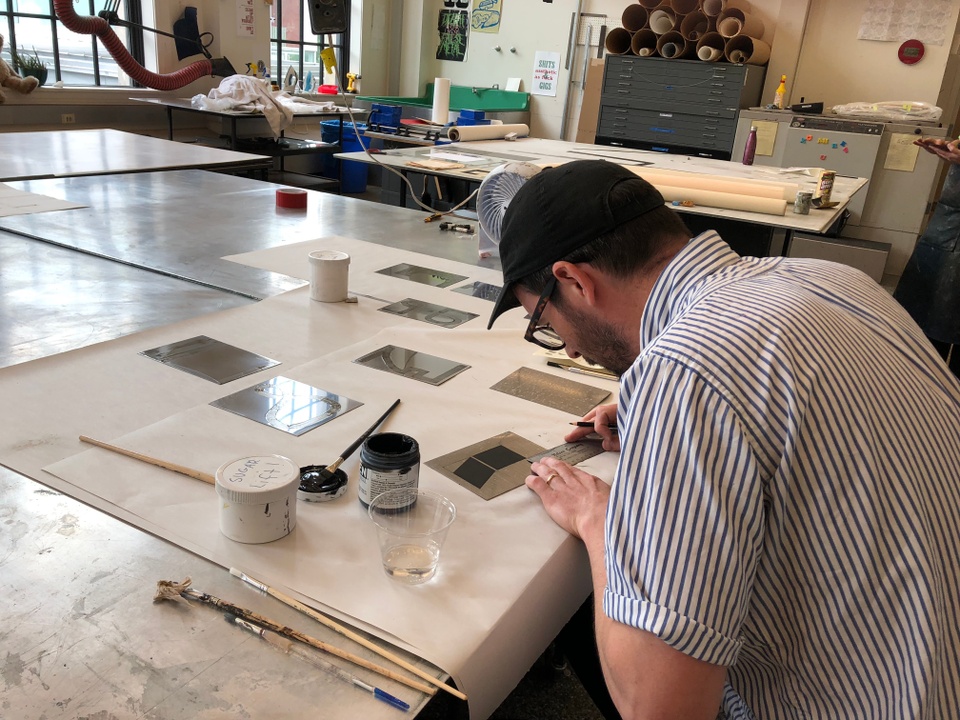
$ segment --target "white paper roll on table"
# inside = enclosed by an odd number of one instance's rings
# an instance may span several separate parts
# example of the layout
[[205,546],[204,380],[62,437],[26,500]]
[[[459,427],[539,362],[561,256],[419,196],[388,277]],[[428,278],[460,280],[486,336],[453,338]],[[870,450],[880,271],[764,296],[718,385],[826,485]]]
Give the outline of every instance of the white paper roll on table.
[[449,114],[449,104],[451,80],[447,78],[441,78],[437,77],[434,82],[432,114],[431,118],[433,123],[437,124],[444,125],[448,122]]
[[505,138],[508,134],[515,133],[519,137],[529,136],[529,127],[525,124],[501,124],[497,125],[487,125],[465,126],[460,127],[454,126],[448,128],[447,135],[450,140],[455,142],[460,141],[495,140]]
[[677,201],[681,202],[688,201],[701,206],[780,216],[785,214],[787,203],[783,200],[750,196],[743,196],[730,193],[665,185],[653,183],[667,202]]
[[633,172],[655,186],[663,185],[745,195],[793,202],[797,192],[800,188],[799,184],[744,178],[708,176],[682,171],[644,167],[634,167]]

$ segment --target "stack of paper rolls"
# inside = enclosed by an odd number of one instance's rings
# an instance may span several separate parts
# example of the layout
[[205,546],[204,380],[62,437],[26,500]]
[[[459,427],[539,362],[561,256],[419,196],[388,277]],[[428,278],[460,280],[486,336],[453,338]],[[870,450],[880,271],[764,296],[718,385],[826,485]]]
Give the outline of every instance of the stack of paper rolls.
[[611,30],[606,36],[605,47],[609,54],[632,54],[644,57],[660,56],[669,59],[694,57],[707,62],[726,60],[732,63],[762,65],[769,61],[771,47],[761,39],[765,30],[763,21],[750,11],[746,0],[639,0],[626,6],[622,14],[622,27]]
[[732,178],[700,175],[694,173],[644,167],[629,167],[631,171],[648,181],[663,195],[666,202],[691,202],[695,205],[781,216],[785,214],[788,202],[792,203],[799,188],[798,184],[743,178]]

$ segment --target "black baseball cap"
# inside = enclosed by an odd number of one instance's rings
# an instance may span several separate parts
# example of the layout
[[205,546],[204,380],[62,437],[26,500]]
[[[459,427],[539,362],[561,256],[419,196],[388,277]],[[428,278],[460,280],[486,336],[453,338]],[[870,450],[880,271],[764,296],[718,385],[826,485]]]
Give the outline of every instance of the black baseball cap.
[[[605,160],[582,160],[544,169],[525,183],[509,203],[504,217],[499,248],[503,275],[503,288],[496,302],[488,324],[488,330],[501,314],[520,305],[513,291],[513,285],[519,280],[561,259],[580,247],[613,230],[620,225],[664,205],[664,198],[652,185],[625,167]],[[629,183],[632,193],[628,201],[611,206],[609,200],[610,190],[622,183]]]

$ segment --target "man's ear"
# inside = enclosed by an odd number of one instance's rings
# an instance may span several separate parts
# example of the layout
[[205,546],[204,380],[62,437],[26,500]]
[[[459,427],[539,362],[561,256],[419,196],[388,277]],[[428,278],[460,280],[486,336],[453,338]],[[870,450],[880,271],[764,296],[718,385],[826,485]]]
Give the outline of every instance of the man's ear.
[[557,278],[558,284],[566,288],[565,297],[578,298],[589,305],[595,305],[597,300],[597,292],[599,279],[597,270],[588,263],[582,263],[576,264],[565,261],[558,261],[553,266],[553,274]]

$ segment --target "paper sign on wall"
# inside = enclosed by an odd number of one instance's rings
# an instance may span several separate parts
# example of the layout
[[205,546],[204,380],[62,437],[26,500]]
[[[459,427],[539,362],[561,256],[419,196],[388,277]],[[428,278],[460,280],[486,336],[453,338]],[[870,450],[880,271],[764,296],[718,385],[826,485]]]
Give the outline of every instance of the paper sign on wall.
[[537,95],[556,96],[560,67],[560,53],[555,52],[537,51],[535,55],[535,59],[532,84],[529,93]]
[[473,31],[489,33],[498,33],[500,28],[502,7],[502,0],[473,0],[473,8],[471,18],[471,27]]
[[237,0],[237,33],[238,37],[254,37],[255,33],[254,4],[254,0]]
[[466,10],[450,10],[440,9],[438,21],[439,43],[436,56],[437,60],[444,60],[462,62],[465,58],[469,25],[469,18]]
[[884,169],[913,172],[915,168],[920,146],[914,145],[915,135],[906,133],[892,133],[887,153],[884,162]]

